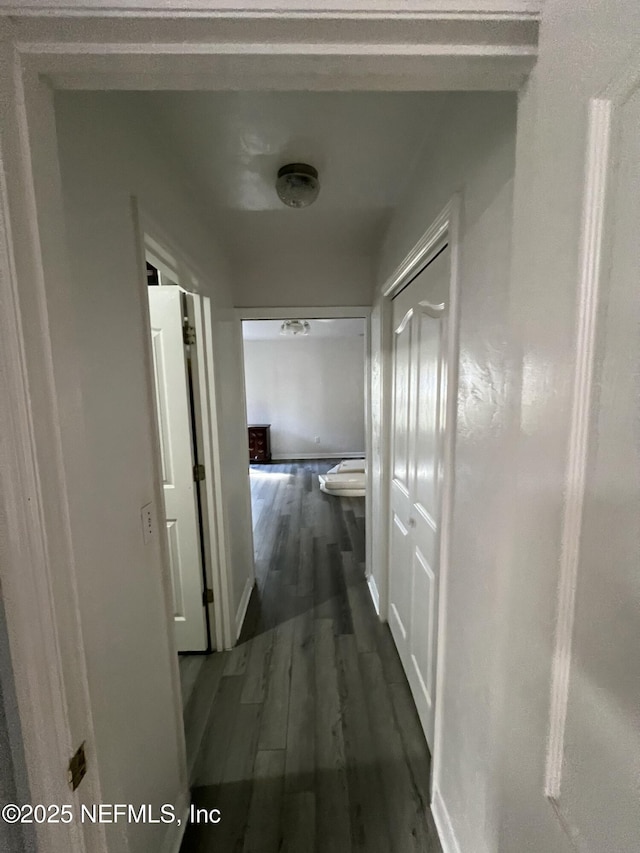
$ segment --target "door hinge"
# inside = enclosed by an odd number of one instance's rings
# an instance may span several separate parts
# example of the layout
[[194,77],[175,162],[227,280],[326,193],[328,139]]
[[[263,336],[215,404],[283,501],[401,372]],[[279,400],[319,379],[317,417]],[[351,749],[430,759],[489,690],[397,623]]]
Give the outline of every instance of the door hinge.
[[203,603],[206,605],[214,603],[214,593],[212,589],[207,587],[203,593]]
[[194,481],[199,482],[205,480],[206,473],[205,466],[201,464],[198,464],[193,466],[193,473]]
[[87,763],[85,751],[85,742],[83,742],[69,762],[68,773],[69,785],[74,792],[78,787],[86,774],[87,768]]
[[196,334],[194,326],[190,325],[186,319],[183,325],[183,340],[185,345],[192,345],[196,343]]

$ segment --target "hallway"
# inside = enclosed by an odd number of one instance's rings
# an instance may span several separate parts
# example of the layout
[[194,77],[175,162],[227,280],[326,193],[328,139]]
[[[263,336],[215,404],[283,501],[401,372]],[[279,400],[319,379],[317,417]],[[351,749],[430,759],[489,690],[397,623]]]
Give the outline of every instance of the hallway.
[[221,821],[216,825],[189,826],[181,853],[326,853],[389,853],[439,853],[440,847],[427,805],[428,800],[429,756],[408,686],[387,627],[377,620],[364,577],[364,500],[328,497],[320,492],[317,476],[335,463],[326,461],[252,466],[251,477],[257,580],[240,642],[233,651],[209,656],[191,700],[212,708],[195,771],[193,801],[195,807],[221,810]]

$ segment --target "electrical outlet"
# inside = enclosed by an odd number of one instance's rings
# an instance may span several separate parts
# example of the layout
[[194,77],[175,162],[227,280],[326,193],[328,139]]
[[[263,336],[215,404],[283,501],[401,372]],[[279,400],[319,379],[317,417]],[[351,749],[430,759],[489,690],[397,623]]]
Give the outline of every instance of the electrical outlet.
[[149,544],[153,537],[155,532],[153,516],[153,503],[149,503],[141,509],[141,516],[144,545]]
[[315,443],[318,444],[320,443],[320,436],[315,436]]

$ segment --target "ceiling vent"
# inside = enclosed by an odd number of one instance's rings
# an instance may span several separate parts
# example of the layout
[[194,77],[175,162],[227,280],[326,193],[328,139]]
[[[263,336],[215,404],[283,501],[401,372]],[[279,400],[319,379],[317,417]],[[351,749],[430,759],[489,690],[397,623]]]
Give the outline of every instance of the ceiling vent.
[[303,208],[309,206],[317,199],[320,189],[317,170],[308,164],[294,163],[281,167],[278,172],[276,184],[277,193],[282,202],[286,205],[293,208]]

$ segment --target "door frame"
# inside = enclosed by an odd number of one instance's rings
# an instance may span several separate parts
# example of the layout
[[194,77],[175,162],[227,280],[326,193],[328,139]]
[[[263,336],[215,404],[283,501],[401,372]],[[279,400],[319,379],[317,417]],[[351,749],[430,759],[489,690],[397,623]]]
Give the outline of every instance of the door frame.
[[[16,678],[16,692],[32,801],[78,804],[68,788],[65,767],[74,750],[73,731],[83,730],[91,763],[80,793],[87,801],[100,802],[100,758],[94,750],[93,711],[89,695],[63,459],[59,387],[73,389],[75,367],[71,358],[61,373],[53,359],[53,342],[64,340],[70,324],[69,276],[52,88],[290,89],[293,78],[299,88],[331,90],[443,90],[478,89],[519,90],[535,62],[537,33],[543,0],[421,0],[409,4],[395,0],[358,0],[347,13],[342,2],[308,4],[301,10],[299,0],[281,0],[263,8],[248,0],[203,5],[115,0],[91,8],[82,0],[23,3],[0,0],[3,35],[0,45],[0,106],[6,119],[0,128],[0,302],[0,390],[7,405],[0,408],[0,447],[3,487],[0,494],[1,579],[14,672],[31,676]],[[36,828],[39,845],[51,853],[102,853],[107,849],[104,826],[39,824]],[[210,28],[213,18],[220,18],[220,28]],[[424,41],[415,40],[415,32],[425,32]]]
[[[155,388],[145,264],[147,256],[151,256],[161,267],[175,276],[184,291],[200,297],[203,311],[196,307],[196,340],[198,371],[194,378],[194,403],[199,409],[201,433],[192,437],[198,446],[198,457],[202,459],[206,472],[201,498],[202,512],[202,531],[204,550],[204,576],[207,584],[214,592],[214,601],[207,605],[209,642],[213,652],[232,648],[236,640],[231,613],[229,567],[229,545],[224,523],[221,477],[221,450],[219,440],[219,407],[217,403],[215,366],[212,355],[211,323],[205,312],[212,310],[210,297],[199,291],[198,282],[204,279],[190,259],[163,234],[161,230],[133,199],[134,213],[134,225],[137,234],[142,274],[140,278],[140,293],[148,343],[145,348],[147,381],[153,404],[152,412],[156,412]],[[156,503],[159,509],[163,504],[160,440],[157,421],[154,416],[152,427],[154,450],[154,489]],[[166,541],[163,537],[161,552],[164,566],[163,579],[170,578],[169,557]]]
[[[383,588],[379,590],[382,617],[388,621],[391,531],[390,506],[392,446],[393,330],[392,325],[393,314],[392,299],[442,247],[443,242],[448,242],[450,251],[450,304],[447,327],[447,399],[443,459],[443,486],[441,496],[440,565],[437,610],[438,616],[434,716],[435,720],[434,745],[431,768],[431,792],[434,817],[440,831],[445,813],[442,808],[439,784],[442,761],[443,689],[446,671],[446,642],[447,594],[450,564],[455,477],[455,430],[456,426],[459,349],[459,325],[462,198],[460,194],[455,194],[410,251],[381,287],[383,350],[386,355],[383,361],[381,416],[384,480],[382,487],[381,517],[385,519],[379,534],[381,541],[377,553],[384,555],[384,565],[377,567],[376,576],[383,579]],[[442,829],[442,837],[449,835]]]
[[[365,456],[367,460],[365,512],[365,575],[369,584],[372,578],[372,520],[373,516],[372,499],[372,467],[370,463],[372,447],[372,397],[370,384],[371,378],[371,306],[343,306],[299,307],[249,307],[236,308],[240,324],[245,320],[319,319],[361,318],[365,320],[365,357],[364,361],[365,377],[364,385],[365,399],[364,413],[365,421]],[[246,382],[243,386],[243,397],[246,412]]]

